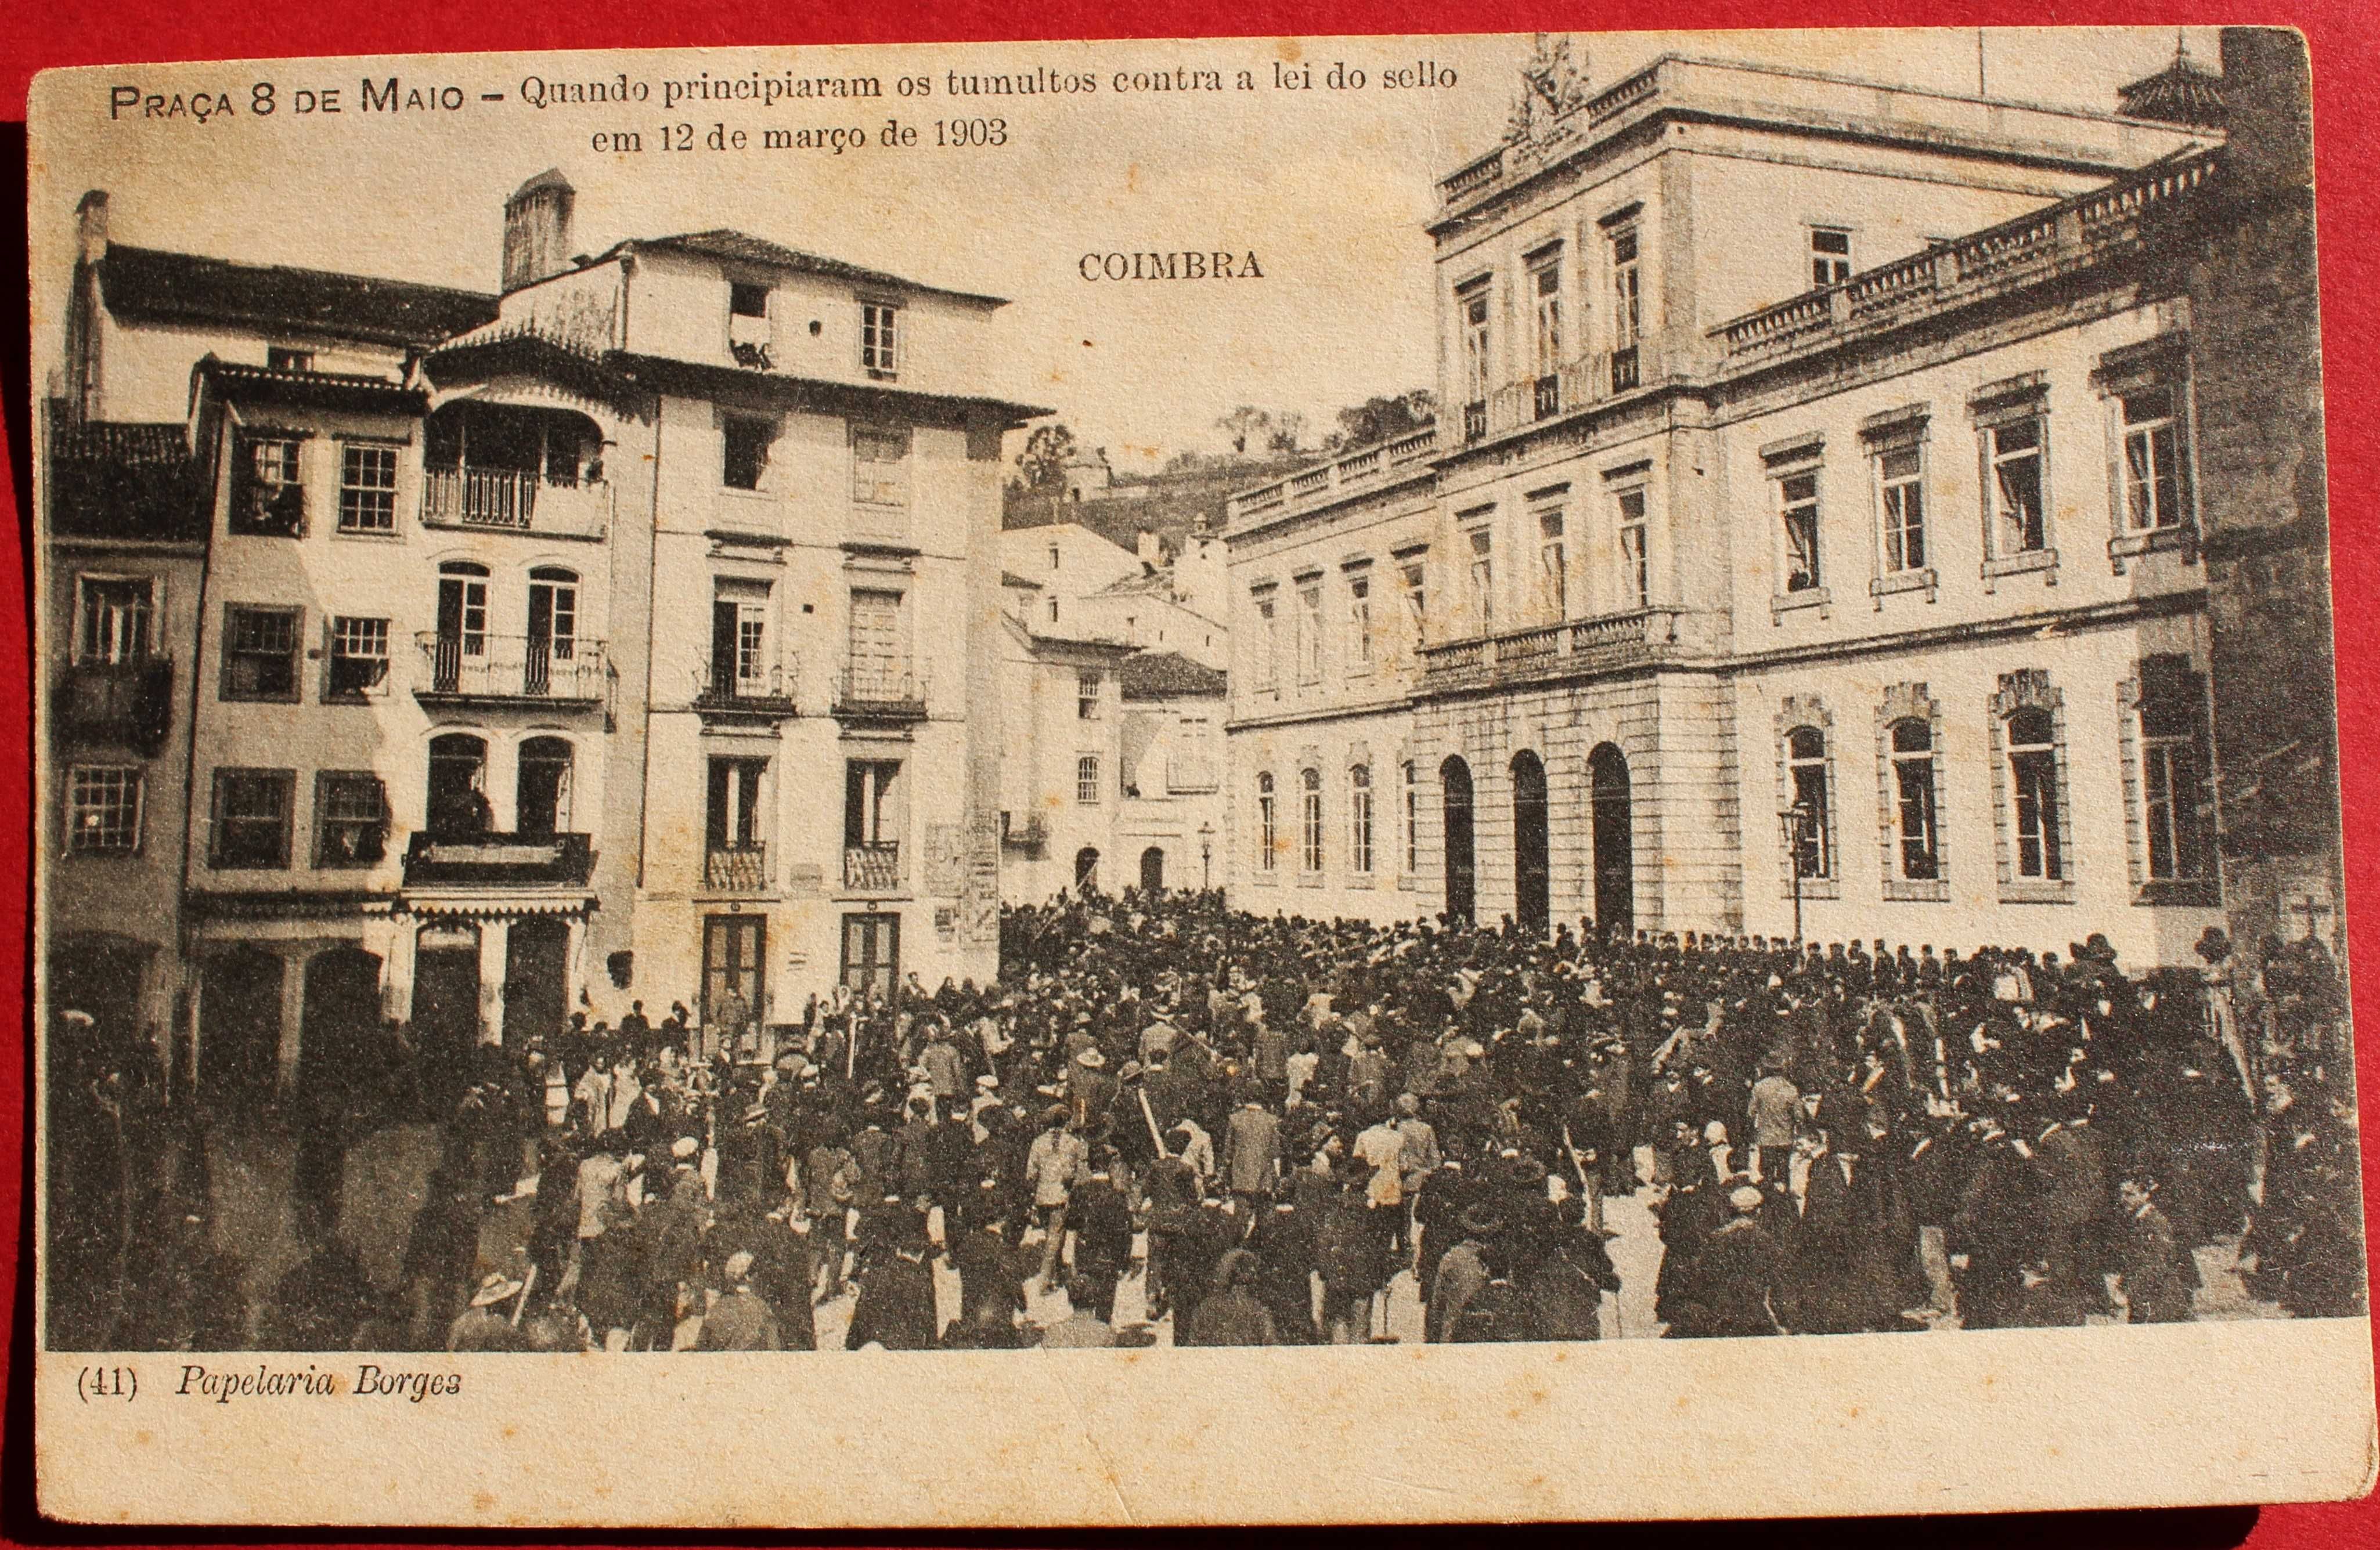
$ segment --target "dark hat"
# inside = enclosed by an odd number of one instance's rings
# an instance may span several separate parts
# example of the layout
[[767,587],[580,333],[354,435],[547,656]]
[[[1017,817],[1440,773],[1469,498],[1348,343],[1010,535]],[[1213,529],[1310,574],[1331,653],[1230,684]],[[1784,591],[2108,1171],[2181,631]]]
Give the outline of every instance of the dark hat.
[[1464,1210],[1460,1218],[1460,1226],[1465,1233],[1477,1236],[1490,1236],[1503,1231],[1504,1224],[1500,1217],[1486,1205],[1475,1204]]

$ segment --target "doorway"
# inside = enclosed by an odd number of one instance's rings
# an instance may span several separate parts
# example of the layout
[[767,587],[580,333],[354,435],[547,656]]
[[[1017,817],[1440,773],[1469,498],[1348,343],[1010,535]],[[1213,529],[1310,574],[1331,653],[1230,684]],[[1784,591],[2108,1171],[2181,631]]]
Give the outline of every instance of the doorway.
[[480,1040],[480,932],[475,923],[460,922],[422,926],[417,938],[413,1008],[413,1026],[419,1093],[425,1119],[442,1120],[453,1112],[469,1081],[473,1053]]
[[1633,819],[1630,770],[1625,756],[1613,743],[1597,744],[1589,756],[1596,925],[1605,932],[1627,936],[1634,929],[1633,891]]
[[899,979],[899,916],[871,914],[844,915],[843,924],[842,980],[855,994],[872,991],[881,998],[889,998]]
[[528,916],[515,919],[509,928],[506,955],[503,1042],[507,1049],[520,1049],[532,1035],[554,1036],[562,1030],[569,1009],[569,922],[563,917]]
[[731,914],[706,916],[701,1023],[708,1041],[718,1025],[715,1009],[730,990],[736,992],[747,1005],[753,1027],[763,1018],[765,919],[760,915]]
[[1475,916],[1475,864],[1473,781],[1466,762],[1459,756],[1451,756],[1439,767],[1443,796],[1445,881],[1445,912],[1451,921],[1469,924]]
[[1541,760],[1533,751],[1524,750],[1513,757],[1511,766],[1515,841],[1515,915],[1519,925],[1533,935],[1543,936],[1549,928],[1549,852],[1547,778]]
[[1139,887],[1144,894],[1152,895],[1161,894],[1164,890],[1165,855],[1161,847],[1150,846],[1143,852],[1139,861]]

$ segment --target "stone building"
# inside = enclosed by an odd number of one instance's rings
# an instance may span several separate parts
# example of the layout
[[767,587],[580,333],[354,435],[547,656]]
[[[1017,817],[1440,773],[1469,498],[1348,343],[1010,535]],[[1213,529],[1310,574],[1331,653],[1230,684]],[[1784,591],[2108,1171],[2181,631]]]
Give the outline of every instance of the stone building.
[[247,1093],[300,1085],[391,1018],[409,1022],[431,1082],[458,1080],[475,1045],[680,999],[704,1016],[731,988],[762,1019],[788,1020],[835,980],[886,988],[906,974],[988,980],[997,972],[1001,434],[1032,412],[980,394],[982,321],[999,305],[724,230],[623,242],[592,259],[571,257],[575,191],[548,172],[506,200],[500,296],[107,246],[104,195],[86,199],[66,361],[50,415],[44,638],[62,675],[46,698],[58,841],[44,861],[55,987],[132,1028],[185,1030],[183,1072]]
[[[2190,106],[2175,122],[2049,110],[1669,56],[1551,119],[1539,115],[1441,184],[1437,266],[1445,422],[1422,464],[1429,513],[1411,549],[1426,623],[1414,667],[1364,711],[1418,777],[1406,913],[1595,921],[1599,926],[2051,948],[2102,930],[2134,962],[2177,962],[2222,914],[2216,742],[2208,708],[2224,502],[2201,449],[2228,433],[2209,424],[2207,298],[2186,259],[2211,212],[2240,197],[2235,157],[2195,90],[2135,90],[2130,100]],[[1318,730],[1340,717],[1346,620],[1391,476],[1375,449],[1235,498],[1229,528],[1239,656],[1231,733],[1234,896],[1263,908],[1287,829],[1315,913],[1342,913],[1356,804]]]

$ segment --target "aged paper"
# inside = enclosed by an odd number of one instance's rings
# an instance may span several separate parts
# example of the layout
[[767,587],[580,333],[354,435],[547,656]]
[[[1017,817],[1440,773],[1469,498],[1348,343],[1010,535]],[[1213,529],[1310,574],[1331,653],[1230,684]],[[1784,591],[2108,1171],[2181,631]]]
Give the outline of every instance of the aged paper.
[[[42,1511],[73,1522],[781,1527],[1369,1521],[1871,1513],[2335,1498],[2373,1483],[2374,1411],[2339,829],[2307,60],[2293,33],[2212,29],[1241,40],[282,60],[52,71],[31,103],[39,713],[38,1477]],[[658,1419],[662,1448],[588,1445]]]

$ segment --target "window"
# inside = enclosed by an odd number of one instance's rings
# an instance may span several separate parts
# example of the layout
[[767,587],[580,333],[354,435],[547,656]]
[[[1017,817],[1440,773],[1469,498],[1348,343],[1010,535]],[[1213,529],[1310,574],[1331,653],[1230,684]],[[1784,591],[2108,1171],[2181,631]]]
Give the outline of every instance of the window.
[[2007,717],[2006,733],[2011,781],[2016,875],[2021,878],[2051,881],[2064,878],[2059,785],[2053,715],[2046,708],[2024,707]]
[[[846,765],[844,838],[846,847],[896,854],[901,823],[900,760],[847,760]],[[883,886],[897,886],[897,873],[884,880]]]
[[1796,814],[1793,864],[1797,875],[1805,878],[1822,878],[1833,877],[1828,780],[1826,734],[1816,727],[1803,725],[1794,728],[1787,734],[1787,756],[1791,810]]
[[218,769],[214,779],[212,840],[209,861],[214,868],[284,869],[288,866],[295,772],[290,770]]
[[1456,297],[1460,329],[1464,399],[1464,433],[1467,440],[1475,440],[1486,433],[1486,403],[1492,381],[1488,282],[1483,277],[1459,291]]
[[1540,546],[1541,587],[1544,602],[1551,619],[1561,620],[1569,617],[1564,515],[1559,508],[1540,511],[1537,515]]
[[1620,597],[1622,609],[1640,610],[1649,605],[1649,571],[1646,516],[1647,492],[1642,487],[1617,491],[1615,498],[1620,573]]
[[1784,588],[1788,594],[1817,589],[1822,584],[1820,568],[1818,481],[1815,471],[1787,476],[1778,480],[1781,524]]
[[1558,246],[1533,258],[1530,278],[1534,308],[1534,415],[1543,419],[1560,411],[1560,372],[1562,358],[1564,330],[1560,249]]
[[1421,555],[1401,558],[1400,564],[1403,600],[1414,645],[1417,648],[1424,643],[1426,621],[1426,561]]
[[1060,623],[1061,610],[1061,599],[1053,595],[1047,599],[1047,621],[1052,627]]
[[1483,527],[1470,531],[1467,536],[1471,555],[1469,569],[1474,615],[1481,634],[1492,630],[1494,619],[1493,530]]
[[295,537],[303,533],[305,505],[300,457],[302,439],[293,435],[242,432],[237,440],[232,503],[228,518],[231,532],[241,535]]
[[1302,844],[1301,859],[1303,871],[1308,875],[1319,874],[1323,868],[1324,846],[1322,781],[1318,770],[1309,768],[1300,771]]
[[1419,835],[1420,794],[1418,765],[1409,759],[1402,764],[1401,770],[1403,797],[1402,830],[1404,850],[1403,872],[1409,876],[1418,874],[1420,854]]
[[90,663],[128,665],[145,660],[151,652],[154,622],[154,585],[152,579],[84,576],[79,580],[79,629],[77,639],[77,660]]
[[377,696],[385,693],[389,668],[389,619],[337,615],[331,622],[326,695],[334,700]]
[[1368,575],[1358,572],[1347,575],[1348,602],[1349,658],[1348,671],[1353,673],[1369,672],[1374,655]]
[[1927,566],[1922,447],[1911,446],[1879,452],[1875,459],[1879,495],[1882,569],[1888,575],[1922,571]]
[[909,696],[916,689],[909,669],[902,593],[892,591],[855,590],[850,597],[849,667],[855,683],[862,686],[870,696],[891,699]]
[[735,317],[766,319],[771,288],[763,284],[730,283],[730,315]]
[[[706,846],[711,859],[706,864],[706,878],[711,887],[725,887],[757,881],[763,875],[747,866],[720,858],[728,854],[749,855],[764,850],[766,830],[762,786],[769,762],[766,758],[714,757],[707,760]],[[850,790],[847,777],[847,816]]]
[[2207,773],[2204,678],[2190,670],[2185,658],[2167,655],[2143,661],[2139,686],[2140,790],[2146,880],[2160,883],[2210,879],[2214,874],[2212,848],[2212,800]]
[[267,349],[267,369],[278,372],[305,372],[313,370],[314,355],[311,351],[288,347],[272,346]]
[[2121,489],[2126,529],[2137,533],[2176,527],[2186,524],[2188,498],[2177,389],[2161,385],[2123,394],[2119,400],[2122,430]]
[[1374,810],[1371,771],[1367,764],[1357,764],[1351,768],[1349,778],[1350,808],[1349,813],[1349,869],[1358,875],[1367,876],[1374,871]]
[[726,579],[715,583],[711,632],[710,673],[713,694],[743,697],[769,697],[778,689],[770,646],[770,594],[767,583]]
[[66,849],[72,854],[128,854],[140,850],[142,831],[144,773],[139,767],[75,767],[69,773],[67,817]]
[[300,614],[298,610],[232,605],[226,609],[226,632],[221,696],[225,700],[294,701],[298,696],[298,653]]
[[905,430],[855,426],[852,431],[855,500],[874,505],[906,506],[909,496],[908,458],[911,438]]
[[474,675],[480,671],[480,660],[486,655],[488,608],[487,567],[471,562],[448,562],[440,566],[436,640],[432,676],[433,688],[440,693],[456,692],[464,683],[467,667]]
[[2044,551],[2048,546],[2044,498],[2044,422],[2039,417],[2030,417],[1987,428],[1985,432],[1991,476],[1989,495],[1993,511],[1990,531],[1993,555],[2002,557]]
[[1077,757],[1075,776],[1075,801],[1082,805],[1098,805],[1102,796],[1100,759],[1097,755],[1082,755]]
[[1319,683],[1322,677],[1324,657],[1322,596],[1321,583],[1318,580],[1301,586],[1299,590],[1300,607],[1298,640],[1300,683],[1310,684]]
[[1054,572],[1061,568],[1062,561],[1060,546],[1052,545],[1048,548],[1050,569]]
[[1103,684],[1103,673],[1097,670],[1080,670],[1077,674],[1077,700],[1078,721],[1098,721],[1100,715],[1100,702]]
[[1255,667],[1256,688],[1266,691],[1274,690],[1279,686],[1280,654],[1279,622],[1274,597],[1269,592],[1256,596],[1254,602],[1258,623]]
[[352,442],[342,444],[338,526],[341,532],[394,532],[395,526],[397,450],[392,446]]
[[1905,880],[1932,881],[1940,877],[1934,736],[1929,721],[1912,717],[1895,721],[1889,730],[1890,770],[1896,802],[1899,876]]
[[732,416],[725,418],[722,428],[723,453],[722,479],[724,487],[745,490],[759,490],[776,431],[774,421],[754,417]]
[[1611,390],[1617,394],[1638,386],[1640,373],[1637,351],[1641,334],[1639,236],[1635,227],[1626,226],[1611,233],[1610,240],[1611,275],[1613,292]]
[[1842,228],[1813,227],[1809,233],[1812,286],[1820,288],[1841,285],[1849,280],[1853,271],[1851,232]]
[[387,824],[385,792],[380,777],[370,772],[321,771],[317,774],[315,793],[316,833],[315,866],[324,869],[364,867],[378,864],[383,859]]
[[528,598],[528,635],[534,651],[562,660],[574,657],[579,579],[575,572],[561,567],[542,566],[530,570]]
[[1276,869],[1278,851],[1277,816],[1274,777],[1269,772],[1260,772],[1257,778],[1257,834],[1259,842],[1258,867],[1261,872],[1271,873]]
[[883,302],[862,302],[861,367],[869,377],[888,380],[897,375],[899,365],[898,307]]

